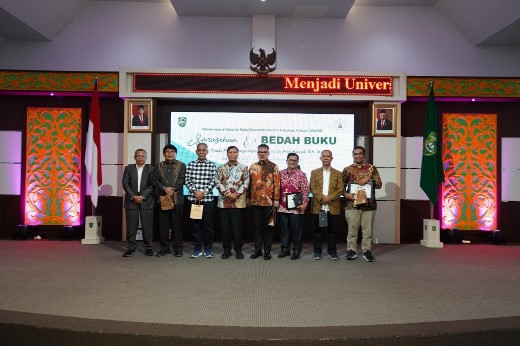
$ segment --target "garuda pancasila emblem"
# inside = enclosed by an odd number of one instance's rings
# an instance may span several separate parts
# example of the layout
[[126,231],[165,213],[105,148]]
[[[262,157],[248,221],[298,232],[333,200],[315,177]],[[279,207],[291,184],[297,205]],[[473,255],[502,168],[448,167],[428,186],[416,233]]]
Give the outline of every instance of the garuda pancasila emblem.
[[265,50],[261,48],[259,49],[260,55],[253,52],[254,46],[250,52],[250,58],[251,64],[250,68],[251,70],[260,74],[266,74],[275,70],[276,69],[273,65],[275,64],[276,60],[276,53],[274,49],[272,53],[266,55]]

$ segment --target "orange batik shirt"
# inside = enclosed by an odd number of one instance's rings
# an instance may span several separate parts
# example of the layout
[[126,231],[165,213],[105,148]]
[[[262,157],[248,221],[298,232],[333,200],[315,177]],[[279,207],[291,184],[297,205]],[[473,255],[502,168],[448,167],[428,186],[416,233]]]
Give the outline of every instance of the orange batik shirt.
[[250,187],[248,191],[248,196],[250,199],[250,205],[261,206],[272,206],[274,201],[279,201],[280,197],[280,174],[277,165],[270,161],[259,161],[252,164],[249,169],[250,177]]

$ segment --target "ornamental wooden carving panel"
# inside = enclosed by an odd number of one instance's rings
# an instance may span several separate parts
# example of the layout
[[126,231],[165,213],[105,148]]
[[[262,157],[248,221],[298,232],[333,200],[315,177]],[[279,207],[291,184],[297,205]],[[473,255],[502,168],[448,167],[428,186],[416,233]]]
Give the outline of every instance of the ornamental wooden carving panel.
[[31,108],[27,108],[27,125],[25,191],[25,225],[80,225],[81,168],[82,160],[81,148],[82,112],[80,108]]
[[472,230],[496,230],[497,224],[497,114],[443,114],[443,162],[445,173],[445,180],[442,190],[442,228],[449,229]]

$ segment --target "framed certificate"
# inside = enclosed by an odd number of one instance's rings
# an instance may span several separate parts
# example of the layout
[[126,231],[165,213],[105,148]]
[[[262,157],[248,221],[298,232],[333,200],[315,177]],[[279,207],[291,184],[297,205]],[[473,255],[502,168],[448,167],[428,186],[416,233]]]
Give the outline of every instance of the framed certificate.
[[356,183],[348,183],[347,188],[347,193],[354,193],[359,190],[364,190],[367,198],[370,199],[375,198],[374,184],[371,180],[364,185],[360,185]]
[[302,194],[299,192],[296,192],[292,193],[286,193],[286,199],[287,209],[290,210],[295,209],[302,205],[303,201]]

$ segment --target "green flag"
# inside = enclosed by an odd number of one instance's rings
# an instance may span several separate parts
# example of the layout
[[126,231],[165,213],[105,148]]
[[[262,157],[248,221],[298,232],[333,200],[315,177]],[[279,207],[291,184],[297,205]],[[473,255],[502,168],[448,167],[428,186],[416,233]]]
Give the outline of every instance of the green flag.
[[438,184],[444,181],[444,175],[441,156],[442,154],[441,135],[439,131],[437,110],[435,100],[433,82],[430,86],[429,99],[427,107],[427,114],[423,139],[423,152],[421,168],[420,186],[428,197],[432,204],[436,204],[438,200]]

